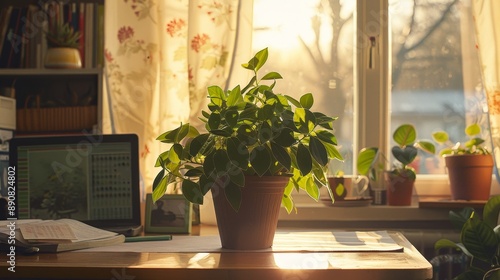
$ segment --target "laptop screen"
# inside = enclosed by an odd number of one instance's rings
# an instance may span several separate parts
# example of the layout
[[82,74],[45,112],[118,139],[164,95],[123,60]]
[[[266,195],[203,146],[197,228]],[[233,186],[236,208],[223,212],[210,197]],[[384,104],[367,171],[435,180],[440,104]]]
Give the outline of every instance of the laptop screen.
[[117,135],[87,135],[13,138],[10,143],[9,156],[11,165],[16,167],[16,193],[17,205],[16,210],[18,219],[49,219],[70,218],[82,221],[98,227],[105,227],[134,225],[140,225],[139,169],[138,164],[138,140],[136,135],[130,134],[119,134]]

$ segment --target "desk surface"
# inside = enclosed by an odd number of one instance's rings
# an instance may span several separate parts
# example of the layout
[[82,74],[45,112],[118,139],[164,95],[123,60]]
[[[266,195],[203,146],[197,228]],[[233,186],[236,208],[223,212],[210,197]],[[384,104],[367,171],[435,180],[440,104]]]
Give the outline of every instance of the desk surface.
[[113,253],[67,252],[55,254],[40,254],[32,256],[16,256],[16,265],[14,273],[7,270],[9,264],[4,261],[0,262],[0,278],[25,278],[40,277],[54,279],[188,279],[343,279],[432,279],[432,266],[403,235],[397,232],[389,232],[395,241],[404,247],[404,252],[334,253],[283,253],[261,252],[183,253]]

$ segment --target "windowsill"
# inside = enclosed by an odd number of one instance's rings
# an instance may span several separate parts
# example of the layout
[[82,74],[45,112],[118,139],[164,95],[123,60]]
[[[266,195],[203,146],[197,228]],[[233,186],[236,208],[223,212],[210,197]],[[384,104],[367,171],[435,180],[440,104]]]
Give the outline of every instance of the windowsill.
[[[320,202],[316,202],[310,198],[302,191],[298,193],[293,193],[293,198],[298,211],[289,214],[282,207],[279,218],[279,226],[292,227],[334,228],[353,229],[437,229],[447,229],[451,230],[452,226],[449,219],[449,209],[445,208],[418,208],[418,197],[423,198],[443,198],[450,197],[450,193],[446,175],[437,176],[427,175],[418,177],[415,186],[415,193],[412,206],[401,206],[373,205],[357,207],[334,207],[326,206]],[[500,186],[495,177],[492,180],[491,195],[496,195],[500,194]],[[321,197],[329,197],[323,188],[321,191]]]

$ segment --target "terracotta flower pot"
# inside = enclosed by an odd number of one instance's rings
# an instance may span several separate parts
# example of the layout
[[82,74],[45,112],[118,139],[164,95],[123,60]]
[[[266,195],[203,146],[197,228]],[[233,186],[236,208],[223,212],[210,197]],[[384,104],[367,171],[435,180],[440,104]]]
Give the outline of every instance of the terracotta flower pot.
[[448,173],[449,180],[452,197],[455,200],[488,200],[490,195],[491,182],[493,167],[494,164],[492,155],[454,155],[452,156],[445,156],[445,161]]
[[248,250],[254,250],[270,248],[272,245],[277,225],[281,202],[285,187],[290,177],[280,176],[245,176],[245,185],[242,189],[242,200],[240,208],[238,212],[233,209],[227,200],[223,191],[217,188],[211,189],[215,211],[222,247],[227,249]]
[[410,206],[412,201],[413,190],[415,181],[414,179],[408,177],[396,176],[390,172],[386,172],[385,175],[387,190],[386,194],[387,198],[387,204],[394,206]]

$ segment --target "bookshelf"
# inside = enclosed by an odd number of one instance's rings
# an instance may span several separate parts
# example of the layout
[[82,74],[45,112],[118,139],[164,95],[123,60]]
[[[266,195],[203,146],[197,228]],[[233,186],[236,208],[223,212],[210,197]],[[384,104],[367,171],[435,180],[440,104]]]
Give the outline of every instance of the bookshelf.
[[[102,121],[102,82],[104,59],[104,0],[2,0],[0,4],[0,93],[15,93],[11,97],[16,99],[16,135],[86,133],[100,129]],[[45,33],[52,25],[66,22],[81,34],[78,47],[82,62],[82,68],[72,69],[57,69],[44,67],[44,59],[48,48]]]

